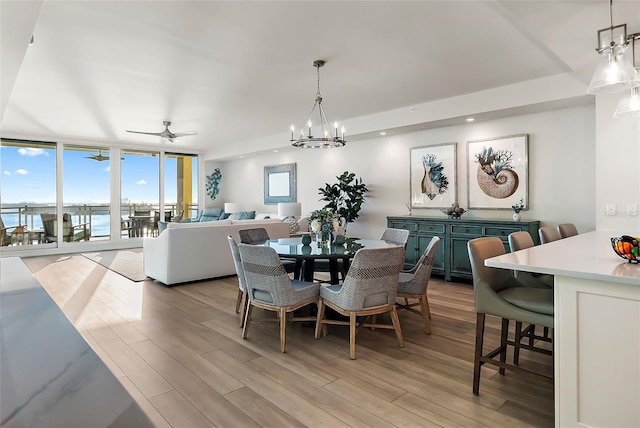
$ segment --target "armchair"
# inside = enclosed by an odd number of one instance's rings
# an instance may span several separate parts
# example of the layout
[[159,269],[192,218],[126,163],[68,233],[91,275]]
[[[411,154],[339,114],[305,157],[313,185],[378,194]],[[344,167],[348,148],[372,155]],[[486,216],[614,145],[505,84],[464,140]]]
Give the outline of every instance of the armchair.
[[[62,238],[63,242],[75,242],[83,240],[89,240],[90,236],[90,231],[87,223],[73,225],[71,215],[67,213],[63,213],[63,234]],[[41,214],[41,218],[44,230],[45,241],[49,243],[58,241],[57,230],[57,218],[56,214]]]
[[13,226],[5,227],[1,217],[0,218],[0,246],[6,246],[11,245],[11,236],[12,232],[19,226]]

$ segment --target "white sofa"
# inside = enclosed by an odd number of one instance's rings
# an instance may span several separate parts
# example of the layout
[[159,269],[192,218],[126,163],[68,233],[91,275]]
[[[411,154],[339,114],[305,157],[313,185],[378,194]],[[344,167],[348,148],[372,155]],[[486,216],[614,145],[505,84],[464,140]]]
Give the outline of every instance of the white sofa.
[[143,257],[144,273],[149,277],[168,285],[223,276],[232,275],[236,273],[227,238],[229,234],[239,243],[238,231],[242,229],[265,228],[272,239],[289,237],[289,223],[284,223],[277,219],[269,220],[224,220],[212,222],[194,223],[169,223],[166,229],[157,237],[145,237],[143,241]]

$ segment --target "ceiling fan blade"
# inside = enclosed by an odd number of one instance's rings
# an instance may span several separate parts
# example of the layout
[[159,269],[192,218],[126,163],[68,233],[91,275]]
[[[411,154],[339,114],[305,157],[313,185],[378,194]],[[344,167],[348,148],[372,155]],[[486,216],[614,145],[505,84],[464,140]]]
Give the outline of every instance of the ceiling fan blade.
[[136,131],[126,130],[126,132],[133,133],[149,135],[158,136],[162,136],[164,132],[164,131],[159,133],[147,132]]
[[174,133],[173,135],[174,137],[178,137],[194,135],[198,135],[198,132],[196,131],[185,131],[183,132]]

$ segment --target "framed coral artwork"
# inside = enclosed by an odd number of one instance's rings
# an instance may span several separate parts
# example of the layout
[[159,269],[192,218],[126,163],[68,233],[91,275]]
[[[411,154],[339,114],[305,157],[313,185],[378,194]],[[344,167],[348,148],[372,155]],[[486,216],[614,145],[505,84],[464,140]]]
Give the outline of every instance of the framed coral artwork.
[[468,205],[470,209],[512,209],[512,206],[522,200],[526,210],[528,205],[528,134],[522,134],[482,140],[469,141],[467,146],[468,180]]
[[447,208],[457,201],[456,196],[456,143],[446,143],[444,144],[412,148],[410,152],[410,195],[412,208]]

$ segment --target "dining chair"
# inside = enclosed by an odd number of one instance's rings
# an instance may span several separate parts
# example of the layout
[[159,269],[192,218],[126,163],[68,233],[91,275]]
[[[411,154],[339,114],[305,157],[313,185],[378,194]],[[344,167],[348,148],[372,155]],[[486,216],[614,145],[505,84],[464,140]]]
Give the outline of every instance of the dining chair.
[[[398,345],[403,349],[404,343],[395,303],[396,301],[399,274],[404,260],[404,246],[394,246],[385,248],[364,248],[357,251],[355,255],[342,285],[336,284],[321,287],[315,333],[316,340],[320,337],[321,332],[326,336],[327,332],[326,325],[349,325],[349,354],[351,359],[355,359],[355,338],[359,327],[394,329],[396,334]],[[367,317],[390,312],[392,324],[368,323],[361,322],[357,324],[357,317],[362,316]],[[348,317],[348,321],[340,320],[324,319],[325,305],[342,315]]]
[[570,223],[564,223],[557,226],[557,230],[559,234],[562,239],[569,237],[578,235],[578,232],[574,224]]
[[[238,235],[241,243],[251,244],[253,245],[266,243],[265,242],[271,238],[265,228],[253,228],[251,229],[242,229],[238,231]],[[281,259],[287,273],[292,273],[296,274],[296,262],[293,260]],[[296,275],[296,277],[300,275]]]
[[556,241],[562,239],[556,227],[549,226],[539,227],[539,235],[541,244],[544,244]]
[[265,242],[270,239],[268,232],[265,228],[253,228],[251,229],[242,229],[238,231],[238,235],[241,243],[252,244],[261,244]]
[[[418,314],[422,315],[426,334],[431,334],[431,324],[430,320],[431,316],[427,295],[427,289],[440,239],[439,237],[433,236],[426,249],[412,270],[407,272],[400,272],[398,282],[397,297],[405,300],[404,304],[396,303],[399,309],[405,309]],[[420,305],[420,311],[413,308]],[[409,299],[417,300],[417,302],[409,302]]]
[[[467,245],[472,270],[475,302],[476,322],[476,332],[472,394],[478,395],[481,371],[483,364],[491,364],[497,366],[501,375],[505,375],[505,368],[518,372],[527,372],[552,380],[552,377],[538,372],[534,372],[519,366],[516,360],[513,365],[506,362],[507,346],[513,346],[515,350],[525,349],[545,354],[552,355],[551,350],[524,344],[516,337],[513,341],[508,338],[509,323],[512,319],[517,322],[543,326],[552,329],[554,324],[554,312],[553,289],[526,287],[512,275],[509,270],[489,267],[484,264],[486,259],[505,254],[505,250],[502,240],[498,237],[484,237],[470,240]],[[502,319],[500,342],[499,346],[486,354],[483,353],[485,323],[486,315],[498,316]],[[546,340],[540,336],[539,340]],[[499,355],[499,360],[494,359]]]
[[[245,273],[243,268],[239,250],[237,244],[231,235],[228,235],[227,239],[230,247],[238,280],[238,290],[236,302],[235,312],[240,314],[240,327],[244,327],[244,318],[246,311],[248,302],[246,282]],[[240,312],[241,305],[243,310]]]
[[381,236],[381,240],[391,242],[400,245],[406,245],[409,237],[410,233],[409,231],[404,229],[386,228]]
[[[386,228],[380,239],[382,240],[400,245],[406,245],[409,235],[409,231],[402,229]],[[329,262],[328,260],[316,260],[314,268],[314,272],[330,272]],[[343,261],[339,259],[338,262],[338,271],[343,282],[347,274]],[[328,281],[318,280],[322,283],[326,283]]]
[[[280,349],[284,354],[286,346],[286,325],[288,321],[313,321],[317,317],[309,316],[293,316],[287,319],[287,314],[313,303],[317,303],[320,284],[295,280],[291,280],[284,268],[275,250],[269,247],[240,243],[238,247],[241,261],[245,276],[247,293],[249,301],[247,307],[242,335],[243,339],[247,339],[249,327],[252,321],[279,321],[280,333]],[[254,318],[252,315],[254,307],[276,312],[278,316],[277,319],[269,318]]]

